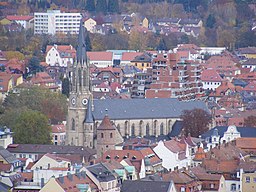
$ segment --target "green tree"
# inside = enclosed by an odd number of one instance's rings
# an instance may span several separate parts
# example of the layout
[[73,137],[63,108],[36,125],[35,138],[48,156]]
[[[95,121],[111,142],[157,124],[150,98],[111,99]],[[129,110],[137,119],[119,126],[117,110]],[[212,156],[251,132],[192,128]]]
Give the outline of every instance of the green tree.
[[92,47],[89,34],[88,32],[85,39],[86,46],[86,50],[89,51],[93,50],[92,49]]
[[49,144],[51,143],[50,130],[50,126],[49,126],[47,117],[43,114],[37,111],[34,111],[29,109],[27,110],[22,112],[17,118],[15,122],[13,127],[11,129],[14,133],[14,143],[28,144]]
[[210,14],[207,18],[206,23],[206,27],[211,28],[213,28],[215,26],[216,20],[214,15]]
[[184,110],[182,113],[181,118],[183,121],[183,129],[186,135],[191,134],[191,136],[196,137],[197,137],[202,134],[208,130],[209,130],[208,126],[212,121],[211,115],[206,111],[202,109],[196,108],[197,109],[189,110]]
[[67,95],[65,96],[69,97],[69,79],[67,78],[63,78],[62,83],[62,94]]
[[[47,116],[50,121],[54,124],[65,120],[67,112],[66,98],[63,94],[55,93],[52,92],[48,89],[46,89],[38,87],[33,87],[26,89],[22,89],[19,94],[11,93],[7,96],[3,104],[5,108],[7,111],[15,109],[18,110],[23,108],[24,107],[28,108],[28,109],[40,111],[42,113]],[[9,124],[6,121],[5,124]]]
[[95,1],[93,0],[87,0],[86,3],[86,7],[85,5],[86,11],[87,9],[90,13],[91,12],[95,11]]
[[108,11],[111,13],[118,13],[119,11],[119,0],[109,0],[108,3]]
[[37,72],[43,71],[43,67],[40,65],[40,59],[39,61],[38,57],[34,56],[29,60],[28,64],[29,70],[29,74],[35,74]]
[[107,1],[105,0],[97,0],[96,3],[96,11],[99,13],[106,13],[107,11]]
[[167,47],[164,39],[162,38],[161,38],[157,47],[157,50],[167,50]]

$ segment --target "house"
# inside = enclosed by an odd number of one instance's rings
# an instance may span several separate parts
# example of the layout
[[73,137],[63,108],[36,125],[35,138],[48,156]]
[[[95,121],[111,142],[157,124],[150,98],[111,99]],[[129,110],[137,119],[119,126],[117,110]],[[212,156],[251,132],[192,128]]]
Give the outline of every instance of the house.
[[182,26],[198,27],[202,27],[203,25],[203,24],[202,20],[190,18],[183,18],[179,21],[179,25]]
[[15,170],[19,169],[21,166],[21,161],[19,160],[12,154],[7,150],[2,147],[0,147],[0,162],[6,165],[6,164],[10,164],[13,168]]
[[203,70],[201,75],[201,79],[203,84],[203,89],[208,90],[213,90],[213,91],[220,86],[223,80],[222,79],[218,73],[217,74],[216,70],[212,69],[205,69],[207,70]]
[[107,150],[102,156],[101,160],[104,162],[113,160],[117,161],[125,167],[129,173],[129,175],[128,177],[132,179],[144,178],[146,174],[145,165],[145,161],[144,157],[140,151],[132,150]]
[[3,101],[8,93],[8,92],[12,90],[14,86],[14,80],[11,74],[9,74],[5,72],[0,72],[0,100],[2,100]]
[[30,81],[33,85],[39,86],[50,89],[52,91],[58,91],[60,89],[58,85],[56,80],[52,79],[50,75],[48,73],[44,72],[39,72],[32,76],[32,77]]
[[162,175],[163,181],[170,182],[171,180],[174,184],[176,188],[177,192],[195,191],[200,191],[202,188],[202,182],[196,177],[189,174],[184,173],[184,171],[178,169],[178,170],[173,171]]
[[243,47],[245,48],[240,48],[237,50],[237,54],[239,58],[246,58],[250,59],[251,58],[256,58],[256,47]]
[[153,174],[159,172],[163,170],[162,163],[162,158],[161,160],[153,150],[152,148],[148,147],[146,148],[144,148],[140,150],[141,154],[144,156],[145,164],[146,174]]
[[72,45],[60,45],[54,44],[56,45],[48,45],[46,48],[46,55],[45,60],[47,64],[48,65],[52,67],[65,67],[63,68],[71,67],[71,65],[73,65],[74,59],[76,54],[76,50],[74,49]]
[[241,137],[243,138],[252,137],[256,137],[256,131],[254,128],[246,127],[227,126],[216,126],[202,135],[201,137],[206,140],[207,146],[207,150],[209,150],[221,144],[229,142]]
[[71,166],[71,161],[69,159],[61,158],[63,157],[58,157],[58,155],[48,153],[44,155],[31,167],[31,170],[39,169],[43,169],[60,168],[70,168]]
[[93,33],[93,29],[97,24],[97,22],[92,18],[87,18],[85,19],[84,20],[84,26],[87,30],[88,31],[92,33]]
[[99,191],[106,192],[120,192],[120,187],[118,183],[117,176],[102,163],[99,163],[94,165],[88,166],[85,169],[85,170],[88,176],[96,185],[99,190]]
[[94,65],[99,68],[104,68],[108,67],[113,66],[113,53],[111,52],[107,52],[101,51],[103,52],[87,52],[87,55],[89,59],[90,65]]
[[247,61],[241,62],[241,64],[242,68],[246,68],[250,69],[250,72],[255,70],[256,68],[256,58],[250,58],[246,60]]
[[60,124],[56,125],[51,125],[52,131],[52,141],[54,145],[63,145],[65,144],[66,134],[66,126],[63,124]]
[[164,141],[160,141],[157,145],[157,146],[153,148],[153,151],[157,154],[160,159],[162,159],[162,166],[168,170],[173,170],[177,168],[180,168],[190,166],[191,164],[192,155],[189,152],[189,146],[187,143],[180,140],[180,141],[173,139],[174,140]]
[[12,59],[11,59],[4,64],[6,72],[8,73],[17,74],[23,74],[23,76],[26,72],[26,65],[24,60],[19,60],[14,58]]
[[24,29],[32,29],[34,25],[34,16],[24,15],[7,15],[6,18],[8,20],[11,22],[16,22],[16,23],[21,25]]
[[122,55],[120,63],[120,67],[121,66],[131,65],[131,62],[134,58],[135,60],[135,57],[144,54],[141,52],[137,52],[133,51],[135,52],[123,52]]
[[58,178],[53,177],[44,185],[40,191],[41,192],[54,192],[77,192],[81,191],[88,192],[96,192],[98,189],[94,182],[90,179],[85,171],[80,172],[75,174],[69,174],[66,176],[62,176],[56,177]]
[[136,191],[145,192],[177,192],[177,191],[173,182],[171,181],[147,181],[139,180],[131,181],[127,180],[122,184],[121,191],[124,192],[138,192]]
[[9,128],[5,127],[1,128],[0,129],[0,146],[4,148],[7,148],[7,146],[13,143],[13,132],[11,132]]
[[149,53],[144,53],[142,54],[137,56],[132,60],[131,61],[131,65],[133,65],[139,69],[143,71],[148,68],[151,68],[151,55],[147,54]]

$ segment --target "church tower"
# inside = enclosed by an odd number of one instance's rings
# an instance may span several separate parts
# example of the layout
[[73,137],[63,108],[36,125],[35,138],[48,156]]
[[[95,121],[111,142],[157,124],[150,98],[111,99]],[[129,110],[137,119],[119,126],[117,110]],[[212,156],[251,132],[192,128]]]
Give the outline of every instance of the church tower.
[[[93,148],[93,130],[92,116],[87,117],[87,112],[91,113],[90,107],[89,105],[92,98],[90,82],[89,71],[89,64],[86,53],[86,42],[85,44],[86,31],[82,24],[81,20],[78,39],[78,46],[76,54],[76,58],[74,63],[69,72],[69,77],[70,93],[68,106],[67,127],[67,144],[69,145],[84,146]],[[90,122],[91,123],[86,123],[86,120]]]
[[101,123],[97,129],[97,143],[96,147],[97,153],[97,158],[101,157],[106,151],[115,149],[115,145],[122,143],[123,143],[123,139],[121,135],[114,125],[111,122],[107,114],[105,116]]

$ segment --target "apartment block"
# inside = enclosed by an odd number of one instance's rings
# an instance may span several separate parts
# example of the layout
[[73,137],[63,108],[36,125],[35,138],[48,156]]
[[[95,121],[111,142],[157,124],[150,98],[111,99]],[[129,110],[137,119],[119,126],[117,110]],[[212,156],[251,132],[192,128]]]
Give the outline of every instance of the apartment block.
[[35,12],[34,15],[34,34],[49,34],[54,35],[59,33],[66,34],[70,33],[71,34],[78,34],[79,31],[80,21],[82,17],[81,13],[72,13],[62,12],[59,10],[47,10],[47,12]]

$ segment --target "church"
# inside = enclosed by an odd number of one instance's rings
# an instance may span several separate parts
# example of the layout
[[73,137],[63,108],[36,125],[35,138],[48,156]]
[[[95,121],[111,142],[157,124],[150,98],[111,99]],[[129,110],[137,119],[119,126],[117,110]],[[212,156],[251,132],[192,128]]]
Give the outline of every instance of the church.
[[85,42],[86,32],[81,24],[79,33],[76,60],[71,68],[69,72],[70,86],[70,93],[68,106],[67,127],[67,144],[95,148],[97,141],[97,129],[104,118],[107,115],[110,120],[123,138],[127,138],[137,136],[143,137],[146,136],[152,136],[157,137],[163,135],[167,135],[172,129],[172,127],[176,120],[179,120],[183,110],[190,110],[195,108],[199,108],[208,111],[206,104],[202,101],[180,101],[177,99],[173,98],[133,99],[116,99],[94,100],[92,95],[90,82],[89,65],[88,59],[86,53],[86,46]]

